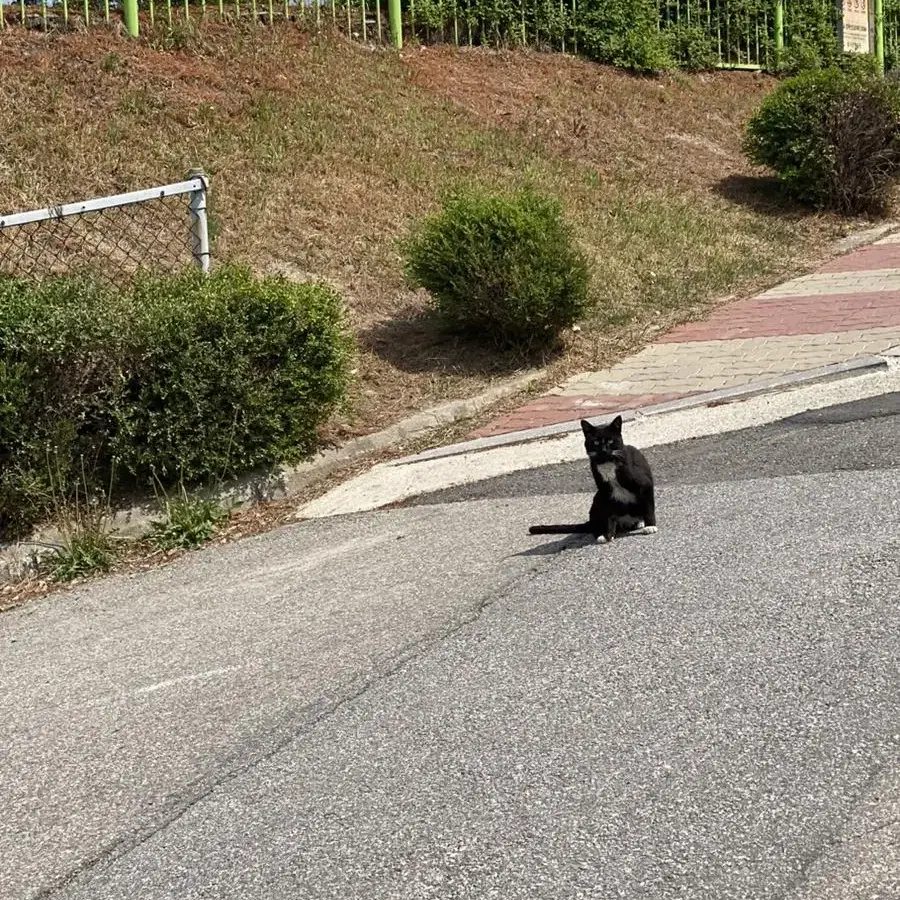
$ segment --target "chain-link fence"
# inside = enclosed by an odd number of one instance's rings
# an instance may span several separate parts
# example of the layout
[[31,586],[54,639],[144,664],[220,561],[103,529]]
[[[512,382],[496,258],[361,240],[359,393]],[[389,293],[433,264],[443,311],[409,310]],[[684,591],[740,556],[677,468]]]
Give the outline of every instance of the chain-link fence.
[[89,274],[116,284],[126,284],[140,271],[158,273],[177,272],[192,264],[208,272],[210,258],[209,237],[206,208],[208,185],[206,177],[192,172],[188,181],[134,192],[0,217],[0,274],[38,278],[68,274]]

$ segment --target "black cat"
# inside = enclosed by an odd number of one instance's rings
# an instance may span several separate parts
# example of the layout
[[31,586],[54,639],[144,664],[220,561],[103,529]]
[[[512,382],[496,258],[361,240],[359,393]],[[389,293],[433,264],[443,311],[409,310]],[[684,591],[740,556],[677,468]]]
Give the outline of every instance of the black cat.
[[618,416],[604,427],[594,426],[582,419],[581,424],[585,439],[585,446],[597,489],[590,511],[588,522],[575,525],[538,525],[529,527],[529,534],[564,534],[591,533],[601,544],[613,540],[617,534],[630,533],[651,534],[656,532],[654,485],[649,463],[639,449],[624,443],[622,436],[622,417]]

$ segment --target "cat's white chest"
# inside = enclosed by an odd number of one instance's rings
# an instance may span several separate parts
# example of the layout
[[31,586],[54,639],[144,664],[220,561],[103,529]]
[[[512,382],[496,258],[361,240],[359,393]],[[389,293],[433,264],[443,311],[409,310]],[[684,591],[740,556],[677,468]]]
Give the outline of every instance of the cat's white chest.
[[614,462],[605,462],[596,466],[599,477],[610,487],[612,496],[614,500],[625,503],[634,502],[636,498],[633,492],[621,486],[616,475],[617,464]]

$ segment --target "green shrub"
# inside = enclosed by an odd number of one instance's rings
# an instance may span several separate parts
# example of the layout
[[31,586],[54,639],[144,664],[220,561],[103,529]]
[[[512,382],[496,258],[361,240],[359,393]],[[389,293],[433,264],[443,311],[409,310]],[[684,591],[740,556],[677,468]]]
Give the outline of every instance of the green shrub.
[[698,71],[714,69],[718,62],[718,57],[715,39],[710,30],[699,25],[691,25],[680,23],[666,28],[664,33],[669,42],[671,56],[679,67],[692,71]]
[[900,53],[896,44],[892,43],[885,48],[885,72],[887,77],[891,78],[895,78],[898,72],[898,67],[900,67]]
[[815,44],[800,37],[796,37],[786,45],[778,61],[777,70],[779,74],[791,76],[807,72],[817,71],[823,68],[823,61],[821,51]]
[[675,62],[671,54],[669,40],[664,31],[659,29],[659,8],[655,0],[588,0],[579,7],[578,30],[579,50],[590,59],[644,73],[660,72],[672,68]]
[[748,124],[743,148],[751,160],[774,170],[789,192],[799,200],[847,213],[882,212],[888,204],[891,187],[900,172],[900,89],[889,81],[868,75],[864,68],[845,70],[835,67],[801,74],[783,82],[763,102]]
[[122,334],[118,322],[127,320],[124,298],[99,283],[84,279],[53,279],[34,285],[18,279],[0,279],[0,532],[20,533],[36,518],[50,512],[53,494],[63,495],[81,484],[83,473],[99,470],[101,483],[112,465],[108,448],[112,437],[111,413],[117,376],[122,364]]
[[10,278],[0,280],[0,532],[19,532],[50,511],[51,470],[60,494],[84,479],[106,486],[114,465],[121,482],[143,485],[152,480],[197,482],[281,461],[294,461],[313,451],[318,429],[346,394],[350,345],[342,321],[340,298],[327,286],[293,284],[282,278],[254,279],[245,268],[222,267],[208,278],[194,270],[175,277],[142,279],[124,293],[87,279],[57,278],[35,283]]
[[164,480],[182,476],[188,483],[228,472],[244,471],[280,461],[295,462],[313,451],[319,428],[346,394],[349,344],[343,329],[340,299],[332,289],[320,284],[295,284],[283,278],[254,279],[247,269],[224,266],[207,278],[195,271],[174,279],[147,279],[136,282],[133,295],[135,320],[143,336],[139,359],[133,360],[116,402],[114,452],[128,471],[141,476],[153,471]]
[[841,52],[837,37],[839,20],[838,4],[816,0],[802,0],[785,5],[785,42],[784,51],[779,62],[779,69],[786,74],[797,74],[804,71],[833,67],[840,62]]
[[871,53],[860,54],[854,53],[843,53],[836,57],[836,66],[847,74],[860,79],[881,78],[881,71],[876,56]]
[[425,287],[432,295],[439,312],[453,322],[486,337],[503,347],[529,351],[553,345],[562,329],[572,324],[585,309],[589,283],[589,268],[584,254],[576,247],[570,229],[565,225],[559,203],[526,190],[507,194],[493,194],[468,189],[448,196],[439,212],[427,218],[406,244],[406,269],[411,285]]

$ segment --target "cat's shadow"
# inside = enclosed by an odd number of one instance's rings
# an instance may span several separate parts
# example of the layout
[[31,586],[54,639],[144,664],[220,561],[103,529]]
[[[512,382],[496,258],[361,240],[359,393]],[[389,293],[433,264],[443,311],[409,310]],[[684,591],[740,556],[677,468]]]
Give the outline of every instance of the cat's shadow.
[[523,557],[544,556],[556,554],[566,550],[581,548],[591,545],[595,542],[593,537],[588,535],[568,535],[556,540],[550,541],[514,554],[512,556]]
[[[537,546],[511,555],[513,557],[549,556],[568,550],[577,549],[597,545],[597,541],[592,535],[570,534],[559,539],[543,543]],[[639,532],[623,532],[617,536],[616,541],[628,538],[638,537],[641,533]]]

